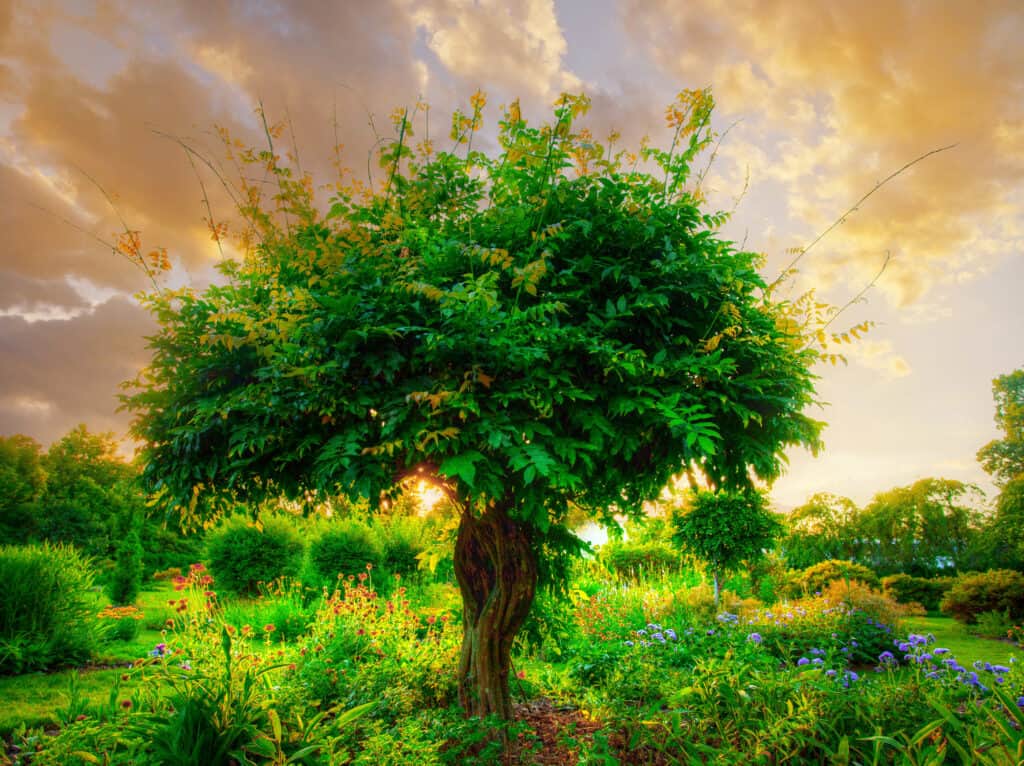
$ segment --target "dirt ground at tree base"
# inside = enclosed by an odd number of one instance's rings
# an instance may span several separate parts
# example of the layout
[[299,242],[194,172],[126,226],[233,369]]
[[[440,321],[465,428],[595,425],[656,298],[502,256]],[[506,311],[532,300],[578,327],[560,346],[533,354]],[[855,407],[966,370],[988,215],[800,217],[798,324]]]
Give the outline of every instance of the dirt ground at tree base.
[[606,730],[601,722],[588,717],[580,710],[571,706],[559,706],[544,697],[523,703],[517,703],[514,707],[517,722],[526,724],[530,731],[521,735],[518,742],[513,743],[504,760],[504,766],[576,766],[580,761],[580,750],[593,745],[595,733],[602,732],[607,736],[608,748],[616,760],[608,763],[617,763],[623,766],[666,766],[663,754],[646,751],[630,750],[621,733]]

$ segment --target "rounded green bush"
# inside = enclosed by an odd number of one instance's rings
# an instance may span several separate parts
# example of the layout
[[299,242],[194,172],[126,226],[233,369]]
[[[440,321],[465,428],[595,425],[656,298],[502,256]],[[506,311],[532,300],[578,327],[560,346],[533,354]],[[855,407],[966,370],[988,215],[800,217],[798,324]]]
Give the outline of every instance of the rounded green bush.
[[881,585],[879,577],[868,567],[848,561],[834,560],[827,560],[804,570],[792,580],[792,586],[799,592],[804,592],[810,594],[823,591],[827,584],[836,580],[845,580],[858,581],[873,588],[880,589]]
[[94,600],[89,592],[92,587],[91,561],[71,546],[43,544],[39,545],[0,547],[0,607],[0,674],[13,674],[84,663],[92,658],[102,634],[95,617]]
[[299,574],[305,550],[303,541],[289,519],[278,516],[268,516],[262,520],[262,530],[245,518],[233,517],[209,533],[207,540],[207,562],[217,588],[241,595],[258,596],[260,583],[269,583],[280,577],[293,577]]
[[681,555],[668,544],[657,542],[640,543],[622,542],[611,542],[601,547],[598,558],[608,569],[622,576],[638,578],[653,571],[678,571],[681,567]]
[[401,517],[390,520],[379,528],[384,557],[383,562],[388,571],[406,576],[414,574],[420,567],[420,555],[426,548],[424,540],[427,526],[423,520],[415,517]]
[[896,574],[882,578],[883,594],[900,604],[919,603],[931,612],[937,610],[942,598],[954,585],[957,579],[950,577],[922,578],[915,577],[905,574]]
[[368,525],[356,519],[345,519],[330,522],[317,538],[310,544],[309,561],[315,575],[324,583],[334,583],[339,576],[356,575],[367,572],[367,564],[371,565],[375,584],[384,584],[386,577],[384,564],[385,560],[384,546],[378,537]]
[[988,612],[1008,613],[1011,620],[1019,620],[1024,617],[1024,574],[1011,570],[992,570],[984,573],[964,576],[952,587],[942,600],[940,606],[941,611],[964,623],[971,624],[976,622],[979,615]]

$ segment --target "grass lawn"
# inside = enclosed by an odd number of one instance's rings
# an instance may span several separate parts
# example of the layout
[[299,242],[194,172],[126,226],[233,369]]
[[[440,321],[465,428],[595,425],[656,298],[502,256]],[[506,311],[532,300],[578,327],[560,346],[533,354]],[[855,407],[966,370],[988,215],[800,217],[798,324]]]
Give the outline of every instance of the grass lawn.
[[1024,653],[1010,642],[978,637],[970,634],[965,625],[947,617],[913,617],[904,619],[903,624],[906,631],[921,634],[933,633],[937,640],[936,645],[948,648],[961,664],[966,666],[977,660],[986,661],[995,664],[1007,664],[1011,655],[1016,654],[1020,658]]
[[[71,699],[71,681],[77,675],[78,696],[92,709],[108,703],[114,683],[122,673],[127,672],[122,667],[99,670],[80,671],[72,670],[54,673],[34,673],[0,678],[0,736],[7,736],[22,724],[29,727],[58,723],[67,712]],[[122,683],[118,700],[130,696],[133,681]]]
[[[132,661],[145,657],[164,637],[160,630],[165,620],[175,612],[168,603],[176,594],[171,584],[161,583],[140,593],[137,604],[144,614],[137,637],[129,641],[111,641],[101,646],[95,659],[96,669],[75,669],[46,673],[41,672],[12,676],[0,676],[0,736],[6,736],[23,723],[28,727],[58,723],[71,701],[70,689],[73,678],[77,677],[77,690],[81,700],[91,708],[108,704],[114,683]],[[133,681],[122,683],[120,699],[131,695]],[[104,597],[97,596],[97,611],[108,603]]]

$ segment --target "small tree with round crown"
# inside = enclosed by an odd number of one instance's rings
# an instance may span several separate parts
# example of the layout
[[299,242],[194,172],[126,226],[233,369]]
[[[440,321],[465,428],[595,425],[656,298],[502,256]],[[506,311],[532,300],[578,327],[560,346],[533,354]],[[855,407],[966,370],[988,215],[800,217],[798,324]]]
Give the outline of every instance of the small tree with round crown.
[[472,144],[482,125],[483,95],[475,94],[469,112],[453,116],[453,151],[437,152],[428,137],[414,145],[415,113],[395,112],[396,137],[379,152],[383,170],[377,186],[342,181],[325,214],[314,205],[311,182],[278,163],[273,147],[242,156],[276,176],[279,192],[271,202],[247,184],[238,196],[254,244],[241,260],[225,260],[223,285],[153,293],[147,300],[162,329],[150,341],[154,357],[125,401],[136,415],[134,434],[143,441],[148,485],[189,524],[207,520],[238,499],[339,493],[376,499],[414,477],[440,486],[460,515],[453,562],[464,602],[464,639],[459,668],[461,702],[470,714],[510,717],[509,654],[551,557],[580,546],[565,524],[570,503],[609,523],[615,513],[635,514],[680,470],[699,470],[719,486],[739,487],[778,475],[784,446],[816,446],[821,424],[803,414],[813,398],[812,350],[807,347],[785,304],[776,303],[758,272],[759,256],[738,250],[715,233],[727,216],[702,212],[703,197],[689,167],[712,139],[710,92],[685,90],[667,112],[672,146],[629,155],[575,127],[589,103],[584,96],[559,98],[550,124],[531,126],[512,103],[499,124],[497,153],[489,157]]

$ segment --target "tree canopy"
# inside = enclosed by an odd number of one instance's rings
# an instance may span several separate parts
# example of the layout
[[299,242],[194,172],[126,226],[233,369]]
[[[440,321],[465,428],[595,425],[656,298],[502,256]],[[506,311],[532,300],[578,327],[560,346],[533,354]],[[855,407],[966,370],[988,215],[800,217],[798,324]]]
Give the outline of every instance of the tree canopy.
[[837,559],[852,559],[858,554],[858,540],[857,523],[860,512],[855,503],[848,498],[824,492],[812,496],[802,505],[792,510],[786,517],[786,531],[780,542],[788,565],[795,569],[807,568],[822,561]]
[[880,574],[900,572],[917,576],[932,576],[944,569],[961,568],[967,563],[967,557],[982,522],[980,506],[983,496],[975,486],[955,480],[927,478],[905,487],[899,487],[877,494],[859,516],[855,527],[861,561]]
[[243,178],[237,190],[251,246],[240,260],[224,260],[222,285],[153,293],[147,300],[161,327],[151,341],[153,360],[124,401],[137,415],[133,431],[144,443],[145,479],[186,523],[200,523],[243,496],[338,494],[376,498],[412,477],[431,479],[444,489],[462,516],[455,562],[465,604],[464,701],[474,712],[508,714],[507,653],[533,598],[539,553],[572,543],[562,525],[570,503],[600,517],[638,512],[678,471],[695,469],[720,486],[741,488],[779,474],[784,446],[817,446],[820,424],[804,413],[813,400],[812,350],[759,274],[760,256],[739,250],[715,233],[727,216],[702,212],[703,195],[691,162],[712,141],[710,92],[685,90],[667,112],[672,145],[631,154],[600,142],[576,124],[589,105],[583,96],[562,96],[548,125],[531,126],[514,103],[503,111],[494,157],[477,150],[485,98],[476,93],[469,112],[453,115],[450,151],[437,151],[429,134],[414,144],[421,107],[394,113],[395,138],[381,144],[379,177],[368,185],[343,175],[325,213],[314,204],[312,181],[280,163],[268,128],[268,149],[240,156],[271,174],[280,192],[271,199]]
[[996,406],[995,419],[997,427],[1004,433],[1003,438],[992,440],[979,450],[977,457],[983,468],[992,476],[998,485],[1003,486],[1015,478],[1024,474],[1024,369],[1019,369],[993,379],[993,395]]
[[751,490],[741,491],[720,490],[716,492],[702,491],[693,493],[691,507],[678,511],[673,518],[673,542],[684,551],[706,562],[713,575],[715,603],[718,603],[722,576],[725,571],[736,569],[742,562],[759,559],[783,529],[782,523],[770,509],[763,493]]

